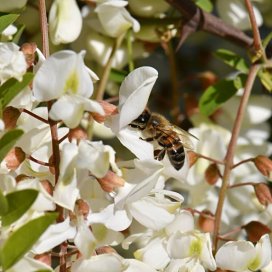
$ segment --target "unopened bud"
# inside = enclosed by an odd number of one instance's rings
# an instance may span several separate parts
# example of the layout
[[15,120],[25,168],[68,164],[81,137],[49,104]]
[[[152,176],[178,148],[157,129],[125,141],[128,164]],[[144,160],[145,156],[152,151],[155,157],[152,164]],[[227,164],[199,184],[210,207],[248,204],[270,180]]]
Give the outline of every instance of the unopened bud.
[[251,242],[258,242],[259,240],[264,234],[271,233],[271,229],[267,226],[261,223],[261,222],[256,221],[252,221],[247,224],[241,227],[246,231],[248,238]]
[[211,185],[214,185],[216,183],[220,176],[220,173],[218,168],[216,164],[215,163],[211,163],[213,164],[210,164],[207,168],[205,172],[205,178],[207,182]]
[[85,129],[79,126],[80,127],[73,128],[75,129],[70,129],[68,136],[68,138],[71,143],[72,139],[76,139],[78,144],[80,140],[86,140],[88,137],[87,133]]
[[16,170],[19,166],[24,160],[25,159],[25,155],[24,151],[20,148],[18,147],[14,147],[16,148],[12,148],[6,156],[4,160],[8,169],[12,170]]
[[49,253],[42,253],[44,254],[39,254],[34,256],[34,260],[35,259],[51,267],[51,254]]
[[210,211],[206,210],[204,210],[200,215],[198,221],[199,228],[204,232],[210,232],[210,233],[214,231],[214,224],[215,226],[214,216]]
[[90,209],[88,203],[82,199],[78,199],[76,202],[77,210],[80,215],[84,215],[82,216],[86,219],[89,213]]
[[258,156],[253,159],[255,165],[260,172],[269,179],[272,180],[272,159],[271,161],[268,157],[261,155]]
[[217,80],[217,76],[212,72],[210,71],[206,71],[198,74],[198,78],[201,80],[202,88],[205,89],[209,87],[210,86],[215,84]]
[[272,203],[272,198],[271,191],[268,185],[264,183],[259,183],[255,185],[254,184],[255,193],[259,201],[262,205],[266,206],[270,203]]
[[102,178],[97,178],[98,181],[102,189],[106,192],[111,192],[116,188],[118,188],[124,186],[125,180],[113,172],[109,170],[106,175]]
[[54,190],[53,185],[48,181],[50,180],[43,180],[42,179],[41,184],[46,191],[47,192],[52,196],[53,196],[53,192]]
[[37,45],[33,42],[29,43],[25,43],[21,46],[21,50],[23,53],[25,57],[27,64],[28,69],[29,67],[33,66],[35,59],[35,54],[37,47]]
[[100,247],[95,250],[98,255],[110,253],[117,253],[115,249],[109,246],[102,246],[104,247]]
[[197,161],[199,157],[198,154],[192,151],[187,151],[187,153],[189,161],[189,167],[191,168]]
[[100,123],[103,123],[105,121],[106,117],[119,113],[118,112],[117,106],[114,105],[105,101],[99,101],[99,102],[102,107],[104,111],[105,115],[101,115],[97,113],[93,113],[91,114],[94,120]]
[[6,107],[3,112],[3,119],[5,126],[6,129],[11,129],[15,127],[18,119],[20,115],[20,111],[17,109],[13,107],[9,106],[10,107]]

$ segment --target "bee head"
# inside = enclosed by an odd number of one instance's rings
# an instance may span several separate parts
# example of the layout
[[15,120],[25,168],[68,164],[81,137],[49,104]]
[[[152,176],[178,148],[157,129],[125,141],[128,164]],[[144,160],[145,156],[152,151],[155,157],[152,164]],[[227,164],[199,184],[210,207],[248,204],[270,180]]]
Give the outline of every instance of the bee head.
[[143,130],[145,129],[147,124],[149,120],[151,115],[149,111],[150,110],[145,109],[141,115],[130,124],[131,127],[141,129],[139,130]]

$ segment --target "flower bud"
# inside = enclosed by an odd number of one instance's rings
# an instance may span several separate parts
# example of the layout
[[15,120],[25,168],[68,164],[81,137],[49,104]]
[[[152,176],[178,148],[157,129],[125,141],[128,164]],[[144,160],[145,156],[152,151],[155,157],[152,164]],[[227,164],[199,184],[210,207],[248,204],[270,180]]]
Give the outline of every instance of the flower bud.
[[4,160],[8,169],[12,170],[16,170],[19,166],[24,160],[25,159],[25,155],[24,151],[20,148],[18,147],[13,147],[6,156]]
[[94,112],[90,115],[92,115],[93,119],[99,123],[103,123],[105,121],[106,117],[113,115],[117,113],[118,113],[118,111],[117,106],[114,105],[105,101],[98,101],[102,107],[104,111],[105,115],[101,115],[97,113]]
[[100,247],[95,250],[98,255],[105,254],[113,253],[117,253],[115,249],[109,246],[102,246],[104,247]]
[[71,143],[72,139],[76,139],[78,144],[80,140],[86,140],[88,137],[87,133],[85,129],[79,126],[73,129],[70,129],[68,136],[69,141],[70,141]]
[[113,172],[109,170],[106,175],[102,178],[97,178],[98,181],[102,189],[106,192],[111,192],[116,188],[120,188],[118,187],[124,186],[125,180]]
[[271,191],[268,185],[264,183],[259,183],[254,186],[255,192],[256,195],[259,201],[262,205],[266,206],[270,203],[272,203],[272,198]]
[[78,199],[76,202],[77,210],[80,215],[84,215],[82,216],[86,219],[89,213],[90,209],[88,203],[82,199]]
[[39,254],[34,256],[34,260],[35,259],[51,267],[51,254],[49,253],[42,253],[44,254]]
[[8,107],[6,107],[3,112],[3,119],[5,126],[6,129],[11,129],[15,127],[18,119],[20,115],[20,111],[17,109],[10,106]]
[[189,167],[191,168],[197,161],[199,157],[198,154],[192,151],[187,151],[187,153],[189,161]]
[[204,232],[213,232],[214,228],[214,224],[215,224],[214,220],[214,216],[210,211],[206,210],[204,210],[200,215],[198,221],[199,228]]
[[218,168],[216,164],[215,163],[211,163],[213,164],[210,164],[207,168],[205,172],[205,178],[207,182],[211,185],[214,185],[216,183],[220,176],[220,173]]
[[272,180],[272,160],[271,160],[267,157],[262,155],[258,155],[260,156],[255,157],[253,161],[258,170],[265,176],[269,179]]
[[23,53],[25,57],[27,64],[27,68],[32,67],[34,63],[35,59],[35,54],[37,47],[36,43],[32,42],[30,43],[25,43],[21,46],[21,50]]
[[267,226],[261,223],[261,222],[256,221],[252,221],[247,224],[241,227],[247,232],[248,239],[252,242],[258,242],[261,237],[265,234],[267,233],[271,233],[271,229]]

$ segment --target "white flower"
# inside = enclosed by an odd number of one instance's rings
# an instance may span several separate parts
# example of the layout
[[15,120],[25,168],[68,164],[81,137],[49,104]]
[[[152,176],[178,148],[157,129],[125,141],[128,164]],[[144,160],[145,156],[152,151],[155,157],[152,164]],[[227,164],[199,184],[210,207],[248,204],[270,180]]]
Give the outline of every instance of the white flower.
[[[228,1],[222,0],[217,0],[216,5],[217,3],[217,9],[220,16],[224,21],[242,30],[252,29],[251,28],[251,26],[249,18],[248,12],[245,6],[244,1],[240,0],[232,0]],[[262,25],[263,21],[262,16],[259,10],[254,6],[253,7],[253,8],[255,16],[257,23],[258,26]]]
[[[143,67],[136,69],[127,76],[120,87],[119,97],[118,114],[112,116],[106,121],[106,125],[110,127],[116,134],[121,143],[125,146],[141,160],[154,160],[154,153],[155,143],[142,140],[141,138],[147,138],[137,129],[132,128],[128,125],[142,114],[146,106],[152,88],[157,78],[158,74],[156,70],[150,67]],[[177,171],[170,162],[168,156],[165,156],[162,161],[157,161],[157,163],[161,165],[162,173],[165,177],[172,177],[181,181],[184,180],[187,174],[189,167],[187,152],[185,152],[185,159],[183,167]]]
[[116,254],[104,254],[100,255],[94,256],[88,259],[80,259],[74,262],[71,269],[71,272],[91,271],[96,272],[108,272],[110,267],[110,272],[134,272],[139,271],[152,272],[156,272],[156,270],[146,264],[136,260],[132,259],[124,259],[120,256]]
[[49,14],[49,31],[51,39],[53,44],[68,43],[72,42],[77,39],[81,31],[82,23],[82,17],[79,9],[77,5],[75,0],[55,0],[52,5]]
[[238,241],[228,242],[221,247],[217,252],[215,257],[217,265],[222,269],[240,272],[243,271],[257,271],[262,268],[268,265],[271,260],[271,245],[270,240],[268,234],[264,234],[260,239],[258,243],[254,246],[251,242],[245,241]]
[[93,85],[92,78],[97,79],[97,76],[89,69],[84,64],[83,60],[84,52],[77,54],[72,51],[65,51],[60,51],[52,55],[42,64],[35,77],[33,83],[33,93],[35,98],[39,101],[49,101],[54,99],[58,99],[52,106],[48,116],[54,120],[63,120],[68,127],[73,128],[78,125],[83,115],[84,111],[96,112],[103,115],[104,111],[98,102],[89,99],[93,92]]
[[117,37],[126,32],[130,28],[132,27],[134,32],[139,31],[140,27],[138,21],[133,18],[125,8],[128,3],[125,1],[116,0],[112,1],[106,1],[98,5],[95,10],[98,16],[100,22],[106,34],[111,37]]
[[[95,223],[103,223],[108,228],[118,231],[126,229],[130,225],[133,218],[146,227],[157,230],[164,227],[174,220],[174,213],[176,209],[180,207],[180,203],[183,201],[183,197],[177,193],[171,192],[157,188],[163,178],[161,174],[162,169],[159,163],[154,160],[150,161],[139,161],[135,160],[135,168],[124,170],[123,178],[127,181],[122,188],[119,188],[114,200],[115,204],[111,204],[101,211],[97,213],[90,214],[89,221]],[[164,196],[166,196],[176,201],[171,201]]]
[[20,50],[19,52],[19,48],[16,44],[12,43],[0,43],[0,84],[2,84],[6,81],[11,78],[15,78],[20,81],[21,81],[27,69],[27,64],[24,55]]
[[17,32],[17,27],[12,24],[10,25],[6,28],[4,30],[1,34],[2,36],[1,40],[3,41],[6,40],[12,40],[13,35]]

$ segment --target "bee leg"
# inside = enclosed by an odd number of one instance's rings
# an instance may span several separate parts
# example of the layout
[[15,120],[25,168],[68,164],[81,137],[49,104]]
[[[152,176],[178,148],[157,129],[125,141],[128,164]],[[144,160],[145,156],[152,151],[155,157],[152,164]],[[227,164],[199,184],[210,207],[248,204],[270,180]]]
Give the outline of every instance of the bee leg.
[[161,161],[164,157],[166,153],[166,149],[164,148],[165,149],[160,149],[154,150],[154,158],[157,160]]
[[154,141],[154,138],[152,137],[144,138],[140,137],[140,139],[148,142]]

